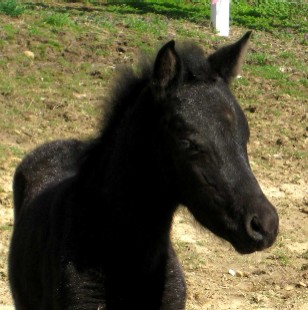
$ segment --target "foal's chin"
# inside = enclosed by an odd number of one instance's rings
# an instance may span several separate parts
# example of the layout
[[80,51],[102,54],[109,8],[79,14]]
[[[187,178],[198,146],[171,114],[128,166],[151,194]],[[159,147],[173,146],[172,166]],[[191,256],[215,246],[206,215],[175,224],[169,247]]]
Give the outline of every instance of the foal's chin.
[[245,255],[246,254],[251,254],[258,251],[262,251],[272,246],[275,241],[276,237],[277,236],[273,236],[269,238],[265,238],[260,241],[256,242],[257,241],[252,240],[247,236],[244,237],[245,233],[239,233],[239,236],[233,235],[230,239],[230,235],[227,239],[238,253]]
[[241,246],[243,245],[233,244],[232,245],[236,251],[240,254],[244,255],[251,254],[258,251],[261,251],[266,248],[262,247],[257,247],[249,245]]

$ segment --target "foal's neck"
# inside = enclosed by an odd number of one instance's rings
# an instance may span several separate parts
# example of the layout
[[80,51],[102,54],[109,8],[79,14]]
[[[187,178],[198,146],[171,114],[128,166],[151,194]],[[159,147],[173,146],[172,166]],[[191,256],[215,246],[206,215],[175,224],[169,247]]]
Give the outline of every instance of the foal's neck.
[[112,128],[107,128],[89,153],[82,171],[85,180],[83,184],[87,189],[86,191],[93,201],[91,205],[93,216],[104,222],[99,227],[106,226],[115,231],[114,237],[117,235],[123,239],[123,234],[128,236],[132,235],[145,241],[149,239],[153,242],[169,235],[173,214],[177,204],[174,200],[173,195],[165,168],[165,156],[159,139],[158,126],[158,112],[148,103],[143,102],[146,106],[129,110],[121,122]]

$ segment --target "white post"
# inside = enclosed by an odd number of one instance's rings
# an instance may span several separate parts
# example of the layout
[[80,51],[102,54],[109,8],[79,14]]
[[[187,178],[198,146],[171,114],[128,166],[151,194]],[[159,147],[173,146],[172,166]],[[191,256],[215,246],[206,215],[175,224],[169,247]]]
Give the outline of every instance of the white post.
[[230,12],[229,14],[230,6],[230,0],[211,0],[211,22],[214,27],[217,31],[220,36],[228,36],[229,34],[229,18]]

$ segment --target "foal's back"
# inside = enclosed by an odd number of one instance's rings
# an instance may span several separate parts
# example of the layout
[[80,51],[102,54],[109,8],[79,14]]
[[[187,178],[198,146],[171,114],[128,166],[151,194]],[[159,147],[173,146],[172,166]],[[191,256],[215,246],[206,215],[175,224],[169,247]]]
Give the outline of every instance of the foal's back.
[[44,144],[33,151],[25,157],[16,170],[13,183],[14,191],[14,207],[15,217],[17,218],[21,208],[29,203],[42,191],[48,187],[48,185],[55,184],[76,173],[80,155],[84,149],[86,144],[80,141],[71,139],[73,140],[59,140]]

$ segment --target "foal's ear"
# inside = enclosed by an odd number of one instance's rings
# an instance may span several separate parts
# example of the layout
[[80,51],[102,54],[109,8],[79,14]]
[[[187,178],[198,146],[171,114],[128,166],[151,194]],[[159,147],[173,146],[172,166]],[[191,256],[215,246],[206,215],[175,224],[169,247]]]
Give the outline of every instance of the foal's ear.
[[153,75],[153,83],[156,88],[161,91],[165,91],[171,88],[176,87],[179,81],[181,72],[181,61],[178,55],[175,50],[175,44],[174,39],[167,43],[160,49],[158,53],[154,64]]
[[242,38],[233,44],[223,47],[219,49],[214,53],[207,58],[209,62],[214,74],[219,74],[228,84],[235,77],[239,74],[243,60],[247,50],[248,46],[249,38],[251,34],[251,31],[245,34]]

